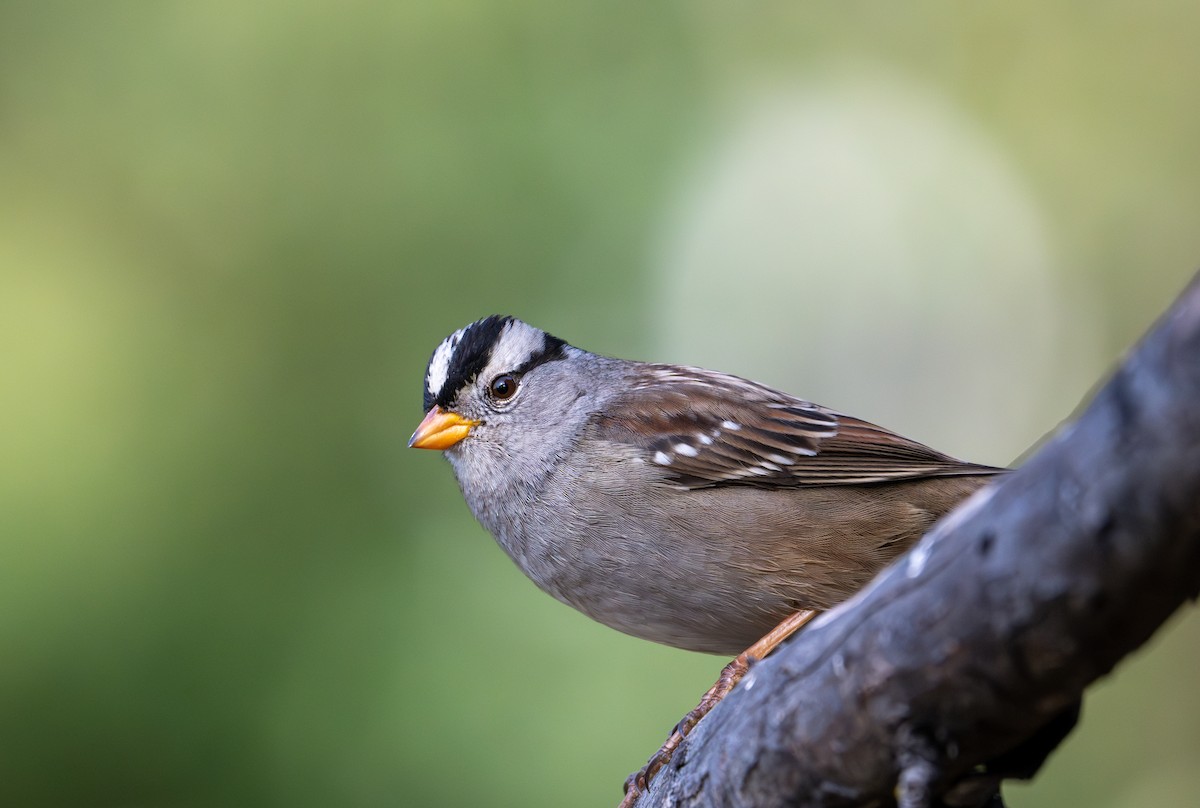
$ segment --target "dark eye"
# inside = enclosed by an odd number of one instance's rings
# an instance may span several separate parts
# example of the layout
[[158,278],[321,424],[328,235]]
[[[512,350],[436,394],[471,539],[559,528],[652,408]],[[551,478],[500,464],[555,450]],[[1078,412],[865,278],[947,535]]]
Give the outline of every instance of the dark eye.
[[490,394],[493,399],[501,401],[509,399],[517,392],[518,384],[517,378],[511,374],[503,374],[493,379],[489,387]]

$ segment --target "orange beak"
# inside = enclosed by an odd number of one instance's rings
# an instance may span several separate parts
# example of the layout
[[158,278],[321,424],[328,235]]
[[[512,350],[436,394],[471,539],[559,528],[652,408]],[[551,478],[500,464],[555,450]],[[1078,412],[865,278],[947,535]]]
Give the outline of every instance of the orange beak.
[[410,448],[442,450],[450,448],[466,438],[472,427],[480,422],[466,419],[456,413],[446,411],[435,405],[426,415],[412,436],[408,444]]

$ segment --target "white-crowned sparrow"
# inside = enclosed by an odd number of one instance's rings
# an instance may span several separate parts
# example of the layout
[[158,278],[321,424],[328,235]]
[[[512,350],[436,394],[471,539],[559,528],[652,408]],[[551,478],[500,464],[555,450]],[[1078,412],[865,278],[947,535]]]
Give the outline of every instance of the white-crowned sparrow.
[[471,510],[524,572],[545,591],[606,625],[635,636],[695,651],[739,655],[648,764],[627,781],[624,806],[629,806],[688,731],[740,679],[752,658],[762,657],[813,615],[851,596],[957,503],[1003,469],[962,462],[884,429],[738,377],[697,368],[614,359],[586,352],[512,317],[490,316],[453,333],[433,352],[425,378],[424,419],[409,442],[412,447],[444,450]]
[[790,614],[802,609],[825,609],[850,596],[953,506],[1002,469],[962,462],[879,427],[738,377],[702,369],[616,359],[589,353],[514,318],[493,315],[453,333],[433,352],[425,380],[424,417],[409,446],[444,450],[471,510],[524,572],[545,591],[606,625],[639,637],[695,651],[736,655]]

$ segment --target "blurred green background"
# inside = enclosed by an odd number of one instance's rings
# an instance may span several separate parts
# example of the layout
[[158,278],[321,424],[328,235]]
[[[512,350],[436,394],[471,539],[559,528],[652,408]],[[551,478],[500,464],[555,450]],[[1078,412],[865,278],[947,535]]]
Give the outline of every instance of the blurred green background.
[[[41,2],[6,0],[0,7],[0,804],[28,806],[607,806],[725,661],[658,647],[597,626],[535,590],[471,519],[441,458],[404,448],[419,415],[424,362],[443,335],[486,313],[510,311],[597,352],[702,364],[757,377],[982,462],[1010,462],[1065,417],[1179,290],[1200,260],[1199,10],[1191,3],[834,4],[675,2]],[[1081,726],[1033,784],[1009,789],[1011,806],[1185,806],[1200,800],[1200,709],[1195,688],[1200,619],[1185,612],[1091,694]]]

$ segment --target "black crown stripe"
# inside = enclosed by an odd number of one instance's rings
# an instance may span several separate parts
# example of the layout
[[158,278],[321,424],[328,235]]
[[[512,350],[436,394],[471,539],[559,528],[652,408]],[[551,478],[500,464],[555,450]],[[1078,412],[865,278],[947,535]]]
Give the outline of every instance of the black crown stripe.
[[[423,404],[426,412],[436,405],[446,409],[452,405],[460,390],[473,381],[490,361],[501,332],[515,318],[507,315],[492,315],[467,326],[451,353],[445,381],[439,391],[433,391],[425,387]],[[545,333],[542,349],[534,353],[521,367],[512,369],[514,373],[523,374],[546,362],[564,358],[567,342]]]

